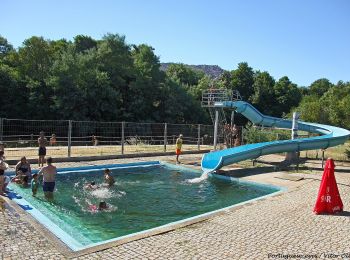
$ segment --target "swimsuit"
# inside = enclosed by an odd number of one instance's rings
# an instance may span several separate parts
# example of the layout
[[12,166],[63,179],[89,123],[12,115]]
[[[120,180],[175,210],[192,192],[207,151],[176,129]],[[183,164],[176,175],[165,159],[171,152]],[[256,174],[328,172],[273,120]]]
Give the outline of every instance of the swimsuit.
[[54,192],[55,184],[55,182],[43,182],[43,191],[46,192]]
[[46,154],[46,147],[39,147],[38,153],[39,151],[39,156],[45,156]]

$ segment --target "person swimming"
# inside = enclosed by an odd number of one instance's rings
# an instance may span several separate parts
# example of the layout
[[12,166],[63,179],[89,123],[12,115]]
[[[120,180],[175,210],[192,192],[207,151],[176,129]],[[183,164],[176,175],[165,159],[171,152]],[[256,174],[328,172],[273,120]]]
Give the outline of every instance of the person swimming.
[[86,184],[84,188],[86,189],[93,190],[97,189],[99,186],[95,184],[97,183],[94,181],[93,181],[91,182],[87,184]]
[[109,169],[105,169],[104,172],[104,179],[106,183],[107,183],[109,187],[114,185],[115,181],[113,176],[111,175],[111,171]]
[[94,204],[90,205],[89,206],[89,210],[93,212],[102,211],[109,209],[109,207],[105,201],[101,201],[98,206]]

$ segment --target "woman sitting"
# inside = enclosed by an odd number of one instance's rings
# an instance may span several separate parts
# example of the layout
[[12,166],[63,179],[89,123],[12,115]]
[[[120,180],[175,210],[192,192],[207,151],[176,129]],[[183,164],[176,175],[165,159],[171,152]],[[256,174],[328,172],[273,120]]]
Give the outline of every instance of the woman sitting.
[[16,177],[15,178],[16,182],[19,182],[23,184],[24,181],[28,182],[30,180],[31,176],[31,167],[29,163],[27,161],[25,156],[23,156],[19,162],[17,164],[15,168],[16,173]]

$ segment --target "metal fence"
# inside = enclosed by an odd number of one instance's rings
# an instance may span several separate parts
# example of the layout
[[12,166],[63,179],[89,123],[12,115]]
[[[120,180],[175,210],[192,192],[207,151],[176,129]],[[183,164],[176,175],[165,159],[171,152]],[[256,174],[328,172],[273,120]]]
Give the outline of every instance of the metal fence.
[[37,154],[38,138],[41,131],[45,132],[45,136],[49,141],[53,133],[56,137],[56,143],[47,146],[47,154],[54,157],[65,157],[107,155],[141,153],[174,151],[176,139],[180,133],[184,136],[183,151],[203,150],[212,149],[213,141],[213,125],[190,124],[148,123],[122,122],[107,122],[85,121],[57,120],[33,120],[11,119],[0,118],[0,140],[4,143],[6,151],[6,157],[9,159],[17,159],[22,156],[30,158],[36,158]]

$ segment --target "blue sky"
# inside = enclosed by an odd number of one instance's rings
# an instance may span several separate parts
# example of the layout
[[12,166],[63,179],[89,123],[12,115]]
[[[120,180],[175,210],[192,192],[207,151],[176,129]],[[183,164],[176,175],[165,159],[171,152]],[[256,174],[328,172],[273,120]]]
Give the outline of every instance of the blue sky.
[[255,70],[267,71],[277,79],[286,75],[294,82],[301,86],[307,86],[315,80],[324,77],[335,83],[339,80],[350,81],[350,0],[254,0],[228,1],[220,0],[214,1],[192,0],[131,0],[127,1],[113,0],[50,0],[1,0],[0,34],[16,47],[20,46],[25,39],[35,35],[54,40],[64,38],[71,40],[78,34],[88,35],[99,40],[107,32],[125,35],[128,43],[138,44],[145,43],[152,46],[162,62],[180,62],[190,64],[207,64],[218,65],[225,69],[231,70],[236,68],[238,63],[245,61]]

